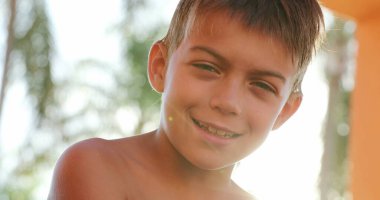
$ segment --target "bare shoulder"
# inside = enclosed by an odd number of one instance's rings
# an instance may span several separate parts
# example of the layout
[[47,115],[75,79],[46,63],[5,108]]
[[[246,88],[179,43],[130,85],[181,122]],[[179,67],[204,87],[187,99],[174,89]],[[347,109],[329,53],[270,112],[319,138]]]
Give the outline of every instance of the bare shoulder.
[[61,199],[108,199],[114,196],[112,199],[121,199],[124,194],[118,185],[123,181],[118,174],[121,170],[120,163],[118,156],[117,150],[114,144],[115,142],[94,138],[77,143],[67,149],[57,162],[54,173],[49,198],[58,200]]

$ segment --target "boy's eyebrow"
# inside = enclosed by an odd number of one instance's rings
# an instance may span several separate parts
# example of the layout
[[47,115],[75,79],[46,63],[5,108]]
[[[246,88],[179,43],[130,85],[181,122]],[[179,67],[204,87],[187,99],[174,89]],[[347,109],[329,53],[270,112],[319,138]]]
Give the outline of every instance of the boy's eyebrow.
[[273,71],[263,70],[256,70],[253,72],[254,76],[269,76],[274,77],[279,79],[283,82],[285,83],[286,82],[286,78],[281,74]]
[[203,51],[211,55],[223,63],[228,65],[229,64],[228,60],[221,55],[219,53],[212,49],[208,47],[202,46],[195,46],[189,49],[192,51],[196,51],[198,50]]
[[[195,46],[189,49],[192,51],[196,51],[198,50],[203,51],[211,55],[223,63],[229,65],[229,61],[221,55],[214,50],[210,48],[203,46]],[[286,82],[286,78],[280,73],[268,70],[255,70],[251,73],[255,76],[269,76],[274,77],[279,79],[283,82]]]

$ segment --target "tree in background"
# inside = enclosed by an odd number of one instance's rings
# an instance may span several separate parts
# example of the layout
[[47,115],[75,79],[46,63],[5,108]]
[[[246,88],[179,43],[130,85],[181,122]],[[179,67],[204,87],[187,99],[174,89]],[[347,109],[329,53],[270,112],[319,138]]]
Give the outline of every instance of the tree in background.
[[[32,104],[36,111],[37,124],[40,125],[40,120],[48,116],[47,105],[54,104],[52,100],[54,89],[51,73],[51,58],[53,50],[52,45],[52,36],[50,30],[48,17],[45,8],[44,1],[40,0],[24,1],[9,0],[10,6],[9,10],[10,14],[9,18],[7,50],[4,63],[4,75],[2,87],[3,87],[1,99],[4,99],[6,92],[7,80],[15,81],[21,79],[25,80],[27,87],[27,92],[33,100]],[[10,68],[13,66],[18,66],[14,69]],[[8,74],[8,72],[13,72],[13,74]]]
[[323,56],[325,64],[325,75],[329,90],[328,108],[325,120],[324,129],[322,135],[324,147],[324,151],[322,157],[322,164],[320,174],[320,180],[319,184],[320,194],[320,199],[325,200],[348,199],[349,165],[347,156],[349,128],[349,102],[352,85],[352,69],[354,65],[355,57],[355,41],[353,36],[354,28],[353,22],[343,20],[339,18],[335,18],[330,29],[327,33],[326,46],[324,48],[325,51]]
[[[40,0],[24,1],[9,0],[9,22],[7,36],[8,38],[5,57],[1,97],[1,105],[3,108],[3,100],[5,99],[7,86],[11,85],[15,82],[23,82],[26,88],[30,102],[34,110],[34,120],[36,128],[41,127],[44,120],[48,118],[50,114],[47,108],[54,105],[54,85],[51,74],[51,57],[53,50],[52,45],[52,37],[50,32],[49,23],[45,8],[44,1]],[[5,181],[0,182],[0,194],[5,195],[10,199],[28,199],[31,193],[39,181],[35,172],[35,165],[27,165],[30,163],[41,163],[45,162],[45,154],[36,153],[32,146],[32,142],[27,141],[23,147],[14,156],[18,163],[12,170],[9,176],[5,177]],[[4,162],[1,162],[0,167],[2,168]],[[0,133],[3,134],[13,134],[11,133]],[[13,125],[17,126],[17,122]],[[34,136],[30,135],[31,139]],[[22,115],[25,113],[18,113]]]
[[10,0],[9,3],[9,17],[7,29],[6,49],[5,52],[3,70],[2,81],[0,95],[0,121],[1,119],[2,109],[3,107],[5,95],[5,91],[7,87],[8,81],[8,76],[10,65],[11,53],[13,49],[14,37],[14,27],[16,15],[16,7],[17,1],[15,0]]

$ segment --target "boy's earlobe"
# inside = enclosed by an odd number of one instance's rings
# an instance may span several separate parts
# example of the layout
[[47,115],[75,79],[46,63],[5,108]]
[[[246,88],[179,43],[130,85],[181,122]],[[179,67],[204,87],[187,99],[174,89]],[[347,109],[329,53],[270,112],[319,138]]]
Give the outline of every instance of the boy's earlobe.
[[160,41],[158,41],[153,44],[150,50],[148,61],[148,75],[150,84],[155,91],[161,94],[164,90],[165,78],[166,73],[167,57],[167,49],[165,45]]
[[302,100],[303,97],[301,92],[297,92],[291,94],[284,106],[276,120],[272,130],[275,130],[282,126],[298,109],[300,107]]

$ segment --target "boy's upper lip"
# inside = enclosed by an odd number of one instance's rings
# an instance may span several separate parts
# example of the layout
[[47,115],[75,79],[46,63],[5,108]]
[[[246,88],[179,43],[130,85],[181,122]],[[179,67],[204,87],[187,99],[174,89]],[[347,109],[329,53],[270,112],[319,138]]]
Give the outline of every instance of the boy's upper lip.
[[217,123],[208,122],[201,120],[197,119],[199,118],[191,117],[195,120],[199,122],[208,126],[213,127],[219,130],[221,130],[228,133],[234,133],[232,134],[242,135],[242,133],[241,132],[232,130],[221,125],[215,124]]

